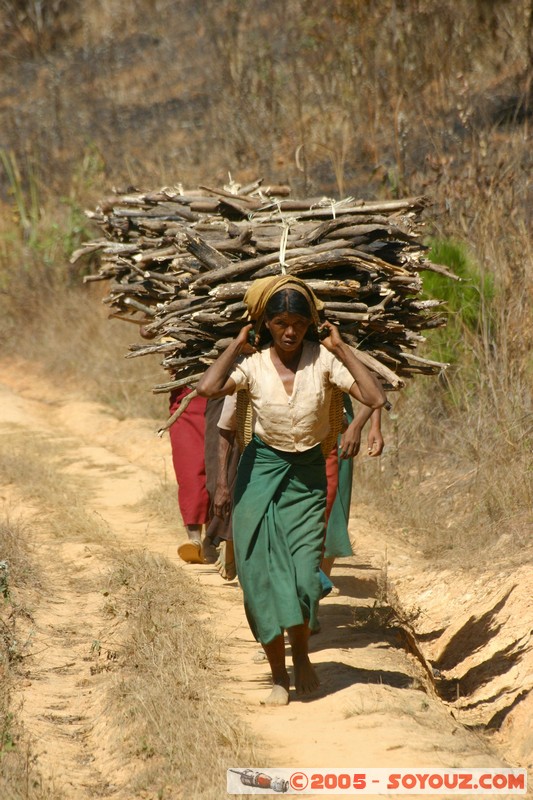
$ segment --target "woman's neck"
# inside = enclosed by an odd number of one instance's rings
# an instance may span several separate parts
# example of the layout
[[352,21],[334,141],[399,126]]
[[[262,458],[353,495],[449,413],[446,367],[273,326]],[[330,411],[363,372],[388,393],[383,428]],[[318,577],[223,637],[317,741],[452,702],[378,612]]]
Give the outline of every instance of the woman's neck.
[[286,351],[279,348],[272,342],[272,348],[280,362],[286,367],[290,369],[295,369],[297,366],[301,356],[303,348],[303,343],[299,346],[297,350],[291,351]]

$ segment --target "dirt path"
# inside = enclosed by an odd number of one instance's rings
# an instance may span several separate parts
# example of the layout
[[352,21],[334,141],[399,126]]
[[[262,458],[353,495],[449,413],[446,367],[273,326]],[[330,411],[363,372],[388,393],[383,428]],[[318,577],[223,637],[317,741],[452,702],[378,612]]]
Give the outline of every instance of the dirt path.
[[[90,492],[87,510],[107,523],[115,545],[123,549],[146,548],[167,556],[202,586],[212,611],[206,620],[223,642],[233,668],[222,689],[234,707],[238,704],[247,723],[265,744],[265,767],[491,767],[505,764],[479,736],[462,727],[433,692],[424,667],[393,620],[384,626],[377,609],[383,596],[382,545],[373,546],[373,531],[358,527],[358,558],[346,559],[333,573],[341,594],[324,599],[321,614],[322,631],[312,640],[313,657],[324,689],[313,702],[292,701],[288,707],[269,710],[258,705],[268,686],[266,666],[252,661],[257,649],[245,621],[238,583],[223,583],[212,567],[180,564],[174,551],[182,533],[178,520],[174,531],[131,507],[171,471],[169,442],[155,437],[153,423],[143,420],[119,421],[101,406],[68,396],[32,376],[27,365],[4,364],[0,376],[0,433],[23,432],[29,441],[36,433],[60,440],[72,456],[64,478],[82,480]],[[106,567],[106,547],[103,541],[84,541],[66,531],[64,537],[52,538],[41,532],[35,545],[55,590],[35,610],[32,649],[26,680],[20,690],[25,727],[31,733],[41,773],[74,800],[97,797],[122,798],[123,768],[108,741],[107,711],[103,698],[106,673],[93,670],[94,652],[108,623],[102,618],[100,579]],[[6,487],[2,495],[11,510],[23,511],[24,495],[15,487]]]

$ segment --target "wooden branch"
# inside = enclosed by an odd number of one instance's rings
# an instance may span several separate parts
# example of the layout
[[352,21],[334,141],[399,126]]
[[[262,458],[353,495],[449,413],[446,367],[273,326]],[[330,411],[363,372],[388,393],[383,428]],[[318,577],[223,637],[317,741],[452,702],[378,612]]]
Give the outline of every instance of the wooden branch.
[[199,236],[188,231],[186,232],[187,240],[185,245],[188,250],[211,271],[209,274],[216,270],[228,270],[231,266],[234,263],[221,254],[214,248],[209,245]]
[[200,373],[189,375],[179,379],[162,384],[156,385],[153,389],[153,393],[158,393],[169,392],[175,389],[180,388],[186,385],[197,383],[204,373]]
[[198,396],[197,391],[194,389],[182,399],[178,407],[162,426],[157,430],[157,435],[161,438],[166,431],[170,428],[185,411],[192,400]]

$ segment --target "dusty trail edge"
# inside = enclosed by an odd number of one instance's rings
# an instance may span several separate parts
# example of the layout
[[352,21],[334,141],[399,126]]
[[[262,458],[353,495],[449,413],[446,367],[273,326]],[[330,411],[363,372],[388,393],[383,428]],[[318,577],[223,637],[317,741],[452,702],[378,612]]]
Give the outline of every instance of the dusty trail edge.
[[[421,565],[412,563],[410,553],[394,544],[394,530],[385,536],[377,515],[362,507],[354,507],[352,530],[357,556],[340,561],[332,576],[341,593],[322,601],[321,631],[312,641],[312,656],[323,686],[316,699],[304,702],[293,697],[289,706],[272,710],[259,705],[268,688],[268,668],[252,661],[257,649],[246,624],[238,582],[224,583],[211,566],[182,565],[175,552],[183,533],[177,517],[173,531],[131,507],[164,479],[172,480],[169,440],[156,438],[154,421],[138,419],[119,420],[107,409],[74,393],[65,394],[25,362],[3,362],[0,374],[0,433],[22,432],[29,438],[40,434],[67,444],[73,457],[64,474],[84,481],[91,491],[87,509],[107,523],[114,545],[125,551],[140,548],[165,555],[202,587],[208,603],[204,621],[218,636],[229,668],[221,676],[221,690],[233,712],[241,716],[257,738],[265,767],[387,767],[491,767],[516,765],[479,734],[464,727],[435,691],[431,668],[415,637],[390,606],[391,597],[398,599],[391,566],[399,559],[398,584]],[[108,566],[102,542],[85,542],[70,538],[67,531],[64,540],[40,535],[34,546],[45,563],[55,591],[36,609],[27,676],[19,686],[20,707],[43,777],[74,800],[96,797],[127,798],[127,765],[120,764],[113,742],[118,734],[104,702],[108,673],[94,669],[93,649],[105,627],[99,581]],[[24,512],[24,496],[13,486],[2,488],[5,510]]]

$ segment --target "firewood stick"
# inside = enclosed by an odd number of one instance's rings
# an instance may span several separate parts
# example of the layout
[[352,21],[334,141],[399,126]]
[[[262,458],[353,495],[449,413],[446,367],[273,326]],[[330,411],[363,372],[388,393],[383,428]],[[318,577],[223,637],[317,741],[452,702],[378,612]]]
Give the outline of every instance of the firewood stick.
[[144,304],[137,301],[130,297],[127,297],[123,299],[125,304],[134,308],[137,310],[141,311],[148,316],[151,317],[155,316],[156,312],[154,309]]
[[[274,264],[279,264],[279,253],[274,253],[240,262],[230,262],[231,266],[217,270],[212,270],[203,274],[191,286],[192,291],[202,287],[212,285],[223,281],[227,281],[235,276],[254,272],[254,277],[257,269]],[[342,241],[335,244],[327,243],[308,248],[298,248],[291,251],[291,257],[309,255],[335,249],[335,247],[343,246],[350,247],[350,241]]]
[[204,373],[198,373],[196,374],[190,375],[176,380],[154,386],[153,393],[160,393],[172,391],[173,389],[180,388],[185,385],[197,383]]
[[214,248],[209,245],[199,236],[187,231],[184,246],[200,261],[207,266],[210,271],[229,269],[233,262],[221,254]]
[[182,399],[178,407],[162,426],[158,429],[157,434],[161,439],[163,435],[185,411],[192,400],[198,396],[196,390],[194,389]]
[[110,319],[114,318],[129,322],[135,324],[139,326],[146,324],[146,319],[135,318],[119,314],[120,313],[110,313],[107,318]]

